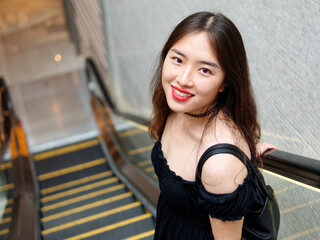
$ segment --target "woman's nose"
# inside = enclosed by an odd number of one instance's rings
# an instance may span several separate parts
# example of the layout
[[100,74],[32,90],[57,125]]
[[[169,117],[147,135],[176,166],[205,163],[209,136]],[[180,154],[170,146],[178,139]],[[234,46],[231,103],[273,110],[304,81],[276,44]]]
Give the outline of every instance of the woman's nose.
[[182,69],[177,78],[178,83],[183,86],[187,86],[189,87],[193,86],[192,75],[191,67],[187,67],[183,69]]

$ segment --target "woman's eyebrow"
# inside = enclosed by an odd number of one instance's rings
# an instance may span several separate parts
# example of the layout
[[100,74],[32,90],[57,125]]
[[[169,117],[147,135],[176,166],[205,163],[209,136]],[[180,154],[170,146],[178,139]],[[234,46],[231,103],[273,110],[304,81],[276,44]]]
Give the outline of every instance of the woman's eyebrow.
[[213,67],[219,69],[219,67],[216,63],[207,61],[200,61],[201,63],[212,66]]
[[176,53],[177,54],[186,58],[186,55],[179,51],[175,49],[171,49],[171,51]]
[[[208,61],[199,61],[200,63],[208,65],[213,67],[219,69],[219,67],[216,63]],[[176,49],[171,49],[172,52],[174,52],[179,55],[183,57],[187,58],[187,56],[178,50]]]

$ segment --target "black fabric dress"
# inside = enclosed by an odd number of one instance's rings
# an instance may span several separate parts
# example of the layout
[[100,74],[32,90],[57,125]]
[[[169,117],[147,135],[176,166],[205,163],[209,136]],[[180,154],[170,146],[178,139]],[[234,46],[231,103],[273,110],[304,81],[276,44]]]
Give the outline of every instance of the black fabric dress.
[[160,142],[156,142],[152,151],[152,160],[156,174],[158,176],[161,193],[159,197],[157,209],[156,224],[154,239],[169,240],[176,240],[180,239],[186,240],[190,239],[195,240],[200,240],[213,239],[209,216],[220,219],[224,221],[229,220],[240,220],[249,210],[254,198],[255,190],[253,186],[251,173],[248,168],[248,174],[243,183],[233,192],[229,194],[214,194],[207,191],[202,185],[197,186],[195,182],[185,180],[170,170],[166,160],[163,155]]

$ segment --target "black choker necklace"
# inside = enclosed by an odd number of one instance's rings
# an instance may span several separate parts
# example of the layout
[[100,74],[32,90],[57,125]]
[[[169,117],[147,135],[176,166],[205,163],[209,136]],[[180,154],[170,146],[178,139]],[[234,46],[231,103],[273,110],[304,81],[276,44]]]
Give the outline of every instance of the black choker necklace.
[[185,114],[192,117],[197,118],[203,118],[211,114],[216,108],[216,106],[213,107],[207,111],[203,113],[199,114],[195,114],[189,113],[187,112],[183,114]]

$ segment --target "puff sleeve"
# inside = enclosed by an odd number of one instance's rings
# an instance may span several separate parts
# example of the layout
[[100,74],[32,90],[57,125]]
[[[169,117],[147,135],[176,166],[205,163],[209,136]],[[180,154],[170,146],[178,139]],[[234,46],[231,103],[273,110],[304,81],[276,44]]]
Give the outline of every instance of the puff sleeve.
[[217,218],[223,221],[231,221],[240,220],[250,209],[253,201],[255,197],[256,192],[250,170],[247,175],[242,184],[239,185],[236,190],[231,193],[223,194],[217,194],[211,193],[206,190],[202,184],[198,186],[199,188],[199,196],[197,201],[202,210],[206,212],[213,218]]

